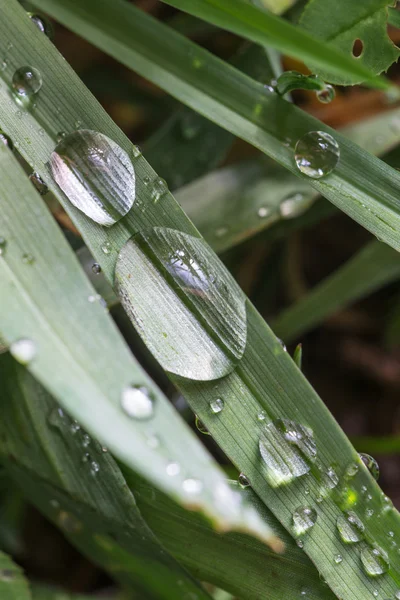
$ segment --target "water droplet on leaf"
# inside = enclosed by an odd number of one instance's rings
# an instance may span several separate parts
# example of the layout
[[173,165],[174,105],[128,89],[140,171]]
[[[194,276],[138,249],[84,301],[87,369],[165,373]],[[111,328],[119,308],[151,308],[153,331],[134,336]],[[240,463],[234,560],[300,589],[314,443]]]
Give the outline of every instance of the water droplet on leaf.
[[30,97],[39,92],[42,86],[42,77],[40,73],[36,68],[29,66],[24,66],[15,71],[12,80],[12,86],[18,96],[25,97]]
[[83,129],[72,133],[63,138],[57,145],[51,156],[51,168],[54,179],[72,204],[97,223],[106,226],[111,226],[129,212],[133,205],[135,198],[135,174],[133,165],[127,153],[111,139],[97,132]]
[[107,255],[110,254],[111,250],[111,244],[110,242],[106,242],[102,244],[101,247],[102,252]]
[[172,462],[168,464],[166,468],[167,475],[171,476],[175,476],[179,474],[180,472],[180,466],[179,464],[175,462]]
[[365,527],[361,520],[353,511],[350,511],[345,514],[338,517],[337,522],[337,528],[339,532],[340,536],[344,542],[349,543],[355,543],[363,540]]
[[338,554],[337,553],[334,557],[334,560],[335,564],[339,564],[342,563],[343,559],[342,555]]
[[312,528],[315,524],[317,520],[317,513],[315,509],[308,507],[303,506],[296,509],[293,514],[293,521],[295,534],[299,535],[303,534]]
[[97,263],[93,263],[92,267],[91,268],[93,273],[97,275],[101,273],[102,270],[100,265]]
[[152,183],[151,195],[153,202],[158,202],[162,196],[166,193],[167,193],[168,189],[167,183],[163,179],[159,178],[158,178]]
[[378,547],[367,546],[361,550],[361,559],[363,567],[367,575],[372,576],[378,576],[383,574],[387,572],[389,568],[389,562],[388,557],[386,553],[383,549]]
[[129,386],[123,389],[121,397],[121,405],[126,414],[130,417],[140,420],[146,420],[152,417],[154,413],[154,402],[147,388],[140,386]]
[[216,399],[211,401],[210,404],[210,408],[212,413],[216,414],[221,413],[224,408],[224,402],[222,399],[218,398]]
[[50,21],[43,16],[35,13],[27,13],[33,23],[37,26],[36,27],[50,39],[52,39],[54,31]]
[[250,483],[246,476],[245,477],[244,473],[240,473],[238,479],[238,481],[241,487],[244,488],[249,487],[250,485]]
[[371,474],[375,480],[379,480],[380,469],[378,463],[373,457],[368,454],[364,453],[359,453],[360,458],[362,462]]
[[329,103],[334,99],[336,94],[333,86],[327,83],[323,89],[316,92],[316,96],[317,98],[320,102],[325,104]]
[[282,200],[279,206],[280,215],[284,219],[289,219],[294,218],[302,214],[308,209],[308,205],[302,201],[304,200],[303,194],[299,193],[294,194],[289,196]]
[[37,355],[37,347],[34,341],[27,338],[23,338],[16,341],[11,344],[10,348],[10,352],[13,357],[21,364],[26,365],[30,363]]
[[340,157],[340,151],[339,146],[335,139],[330,135],[322,131],[313,131],[306,134],[298,140],[295,149],[295,158],[298,169],[304,174],[311,178],[318,179],[326,176],[330,174],[336,166]]
[[191,478],[185,479],[182,485],[184,492],[185,492],[190,495],[195,495],[199,494],[202,490],[203,489],[203,485],[201,481],[197,479]]

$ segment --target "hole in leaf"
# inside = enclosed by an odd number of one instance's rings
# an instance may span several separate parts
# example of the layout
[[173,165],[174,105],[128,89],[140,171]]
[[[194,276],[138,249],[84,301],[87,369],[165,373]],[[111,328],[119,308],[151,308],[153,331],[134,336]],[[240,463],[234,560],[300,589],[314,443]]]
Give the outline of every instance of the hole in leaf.
[[358,39],[357,38],[354,42],[353,46],[352,53],[354,57],[359,58],[361,55],[363,51],[364,47],[362,40]]

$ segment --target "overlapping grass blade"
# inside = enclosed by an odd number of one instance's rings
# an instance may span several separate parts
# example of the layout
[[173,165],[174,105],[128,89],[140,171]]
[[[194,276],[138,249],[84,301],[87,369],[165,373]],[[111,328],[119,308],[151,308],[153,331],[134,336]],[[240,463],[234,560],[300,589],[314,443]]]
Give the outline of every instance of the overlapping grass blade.
[[316,286],[293,306],[283,311],[273,323],[272,327],[275,333],[287,342],[293,341],[306,332],[320,324],[324,320],[340,309],[364,297],[383,286],[400,279],[400,258],[398,253],[391,248],[377,241],[373,241],[365,247],[339,269]]
[[102,600],[122,600],[121,596],[117,597],[117,595],[100,596],[76,594],[63,591],[54,588],[50,588],[38,585],[32,585],[32,600]]
[[[133,358],[81,269],[72,251],[49,212],[7,147],[3,144],[0,148],[0,202],[2,217],[2,234],[7,243],[0,258],[2,289],[0,296],[0,329],[5,340],[11,344],[26,339],[33,348],[27,367],[59,400],[62,405],[91,433],[112,449],[115,454],[180,501],[205,512],[222,529],[232,526],[246,527],[245,521],[257,535],[263,529],[262,522],[255,529],[251,524],[252,516],[245,507],[239,507],[227,488],[221,471],[157,387]],[[121,408],[122,394],[134,384],[145,391],[154,407],[146,419],[132,418]],[[183,482],[194,470],[204,481],[204,488],[193,498],[185,492]],[[172,461],[180,462],[181,472],[174,477],[169,476],[167,466]],[[221,503],[216,495],[218,489],[227,492],[226,503]],[[85,324],[85,330],[80,329],[81,318]],[[175,427],[179,434],[170,435]]]
[[8,555],[0,551],[0,596],[2,600],[32,600],[31,593],[27,582],[22,572],[21,568],[16,565]]
[[[98,442],[89,438],[83,429],[67,416],[25,368],[19,365],[7,354],[0,357],[0,365],[3,375],[1,381],[1,396],[8,399],[2,406],[0,457],[9,473],[39,510],[59,527],[69,540],[93,561],[109,571],[114,577],[133,590],[141,590],[155,598],[173,600],[180,594],[196,594],[203,600],[209,597],[164,549],[144,521],[119,469],[109,452],[105,452]],[[130,562],[121,564],[110,546],[114,544],[130,554]],[[157,571],[157,579],[152,575]]]
[[[361,463],[355,451],[328,411],[274,335],[249,302],[247,308],[247,346],[239,367],[231,374],[216,382],[196,382],[174,379],[200,418],[240,470],[246,474],[254,490],[286,528],[293,534],[293,513],[302,505],[316,507],[318,518],[312,530],[301,539],[304,549],[336,595],[347,600],[369,597],[378,587],[380,595],[390,597],[398,590],[400,577],[396,551],[389,546],[385,531],[399,532],[399,516],[388,504],[377,485]],[[54,146],[58,130],[69,129],[78,116],[84,126],[104,133],[129,152],[131,145],[95,102],[46,40],[35,34],[17,5],[2,3],[8,26],[18,38],[18,46],[10,56],[12,68],[29,58],[41,71],[46,82],[34,115],[25,112],[20,120],[12,114],[13,100],[9,96],[10,71],[3,72],[0,84],[0,120],[9,135],[19,140],[22,154],[34,164],[61,201],[83,235],[108,278],[113,281],[117,254],[130,236],[149,227],[168,227],[196,236],[197,232],[167,192],[157,204],[152,203],[142,177],[157,177],[142,157],[135,161],[138,195],[145,204],[145,210],[133,210],[124,220],[106,232],[72,207],[54,184],[45,165]],[[209,76],[213,69],[205,69],[203,78],[186,69],[189,81],[215,83],[214,95],[192,94],[193,100],[207,112],[214,108],[213,120],[227,118],[244,137],[249,136],[295,172],[293,151],[284,145],[284,137],[291,132],[292,139],[321,124],[271,94],[266,94],[247,77],[245,89],[238,85],[237,72],[227,67],[221,68],[213,81]],[[369,210],[357,208],[356,212],[365,216],[365,224],[378,230],[393,243],[398,243],[397,234],[388,235],[391,226],[379,226],[389,203],[393,209],[390,214],[395,228],[399,175],[340,137],[342,159],[336,174],[315,186],[337,202],[349,204],[352,190],[358,201],[381,208],[379,218],[372,219]],[[283,418],[313,430],[318,459],[307,477],[297,477],[291,484],[275,487],[267,484],[268,467],[259,455],[259,445],[269,430],[264,424]],[[229,108],[238,98],[242,102],[249,91],[257,89],[266,101],[271,119],[262,118],[263,126],[271,128],[269,133],[251,125],[252,121],[231,110],[216,111],[223,106],[213,100],[224,70],[233,75],[235,93],[226,98]],[[345,545],[337,532],[336,521],[349,507],[356,511],[365,523],[364,540],[356,545]],[[360,552],[367,552],[371,543],[379,543],[388,554],[392,568],[377,581],[362,571]],[[156,36],[154,48],[149,29],[143,31],[156,65],[172,56],[171,65],[176,60],[166,36]],[[216,398],[224,398],[225,408],[217,418],[210,412],[210,403]],[[331,493],[323,484],[332,467],[337,472],[338,482]],[[243,109],[261,124],[260,115],[254,115],[255,101],[248,105],[243,101]],[[100,246],[108,238],[115,252],[103,256]],[[347,468],[355,463],[358,467],[355,477],[347,480]],[[374,511],[375,518],[366,520],[366,509]],[[179,37],[180,55],[188,50]],[[338,568],[334,558],[337,554],[343,559]],[[187,68],[192,65],[193,59],[185,55]],[[38,118],[42,123],[42,135],[37,130]],[[179,93],[188,88],[180,82]],[[157,47],[162,54],[156,59]],[[175,324],[171,314],[170,326]],[[209,59],[207,53],[200,56]]]
[[[326,179],[307,181],[310,185],[363,226],[396,249],[400,248],[400,204],[399,200],[400,174],[347,140],[339,134],[284,100],[269,92],[262,86],[156,20],[120,0],[88,0],[84,3],[74,0],[35,0],[35,4],[87,39],[197,111],[263,151],[296,175],[301,177],[294,160],[294,146],[300,137],[312,130],[326,131],[335,137],[340,147],[341,159],[334,172]],[[25,128],[22,123],[7,123],[7,90],[0,91],[1,103],[4,107],[2,121],[15,134]],[[38,107],[38,114],[44,123],[53,121],[55,116],[48,111],[45,115]],[[79,112],[75,107],[74,112],[80,113],[80,121],[91,122],[82,106]],[[62,103],[62,114],[67,124],[71,108]],[[35,61],[44,68],[43,56],[35,55]],[[6,81],[10,80],[10,69],[2,74]],[[5,40],[2,49],[6,53]]]

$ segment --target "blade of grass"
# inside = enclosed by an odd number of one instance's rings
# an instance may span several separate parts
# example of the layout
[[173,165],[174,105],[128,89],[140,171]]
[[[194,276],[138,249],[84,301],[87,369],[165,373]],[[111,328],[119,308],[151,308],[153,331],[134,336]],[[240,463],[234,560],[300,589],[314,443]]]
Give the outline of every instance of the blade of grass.
[[[246,473],[255,491],[293,536],[293,514],[301,504],[316,506],[320,517],[313,529],[301,540],[305,550],[335,593],[346,600],[359,600],[372,594],[378,587],[382,596],[393,596],[400,584],[397,555],[382,532],[392,530],[396,533],[400,529],[398,512],[392,510],[335,421],[276,338],[252,306],[247,304],[248,332],[247,347],[239,368],[218,382],[197,383],[174,379],[196,412],[241,472]],[[7,113],[13,105],[7,93],[8,85],[0,85],[0,122],[4,121],[8,133],[19,140],[21,150],[37,167],[81,231],[108,278],[113,281],[117,253],[103,256],[100,245],[108,238],[118,252],[128,238],[139,230],[156,226],[170,227],[197,236],[196,231],[167,192],[155,206],[142,182],[144,176],[154,180],[155,174],[141,156],[135,163],[138,185],[137,194],[146,204],[144,211],[131,211],[127,218],[106,232],[72,207],[52,181],[43,165],[47,162],[58,131],[71,124],[79,106],[79,115],[85,126],[107,134],[129,152],[131,146],[73,75],[48,42],[37,37],[31,46],[31,31],[18,6],[13,3],[4,7],[8,25],[17,34],[18,44],[13,60],[30,58],[41,70],[48,85],[42,89],[42,102],[53,96],[53,102],[46,103],[46,110],[38,103],[34,119],[26,112],[23,119],[15,119]],[[268,430],[258,418],[262,413],[265,424],[282,417],[297,421],[313,431],[319,459],[306,478],[298,478],[291,485],[275,488],[266,484],[267,467],[259,455],[259,443]],[[365,541],[355,546],[344,545],[337,532],[336,522],[350,506],[365,520]],[[367,552],[370,543],[378,543],[387,551],[391,562],[391,571],[375,581],[362,570],[359,551]],[[347,151],[348,165],[347,177],[353,182],[353,191],[366,190],[366,180],[379,164],[379,172],[385,167],[366,153],[361,152],[358,167],[351,158],[357,148]],[[288,158],[288,166],[292,165],[292,155],[280,140],[284,140],[286,124],[291,132],[296,121],[275,119],[276,111],[270,113],[272,127],[282,127],[282,137],[264,136],[264,143]],[[394,191],[398,175],[389,169],[384,181],[381,176],[373,194],[380,198],[389,184],[391,197],[397,201]],[[338,477],[337,486],[319,501],[327,474],[336,465]],[[302,115],[290,105],[268,95],[273,107],[283,107],[285,116]],[[225,399],[225,408],[217,419],[210,412],[210,404],[216,397]],[[342,172],[334,187],[334,177],[330,178],[332,190],[344,199],[343,190],[346,186]],[[347,467],[355,463],[358,468],[356,475],[349,481],[346,475]],[[249,122],[236,117],[232,122],[241,124],[243,135]],[[45,128],[41,135],[37,133],[37,120],[40,116]],[[243,91],[239,85],[230,99],[236,100]],[[365,512],[373,509],[376,518],[367,520]],[[211,99],[197,94],[199,105]],[[338,569],[334,559],[337,553],[343,559]],[[371,201],[371,191],[362,195],[367,204]],[[341,149],[350,148],[349,142],[341,141]],[[55,101],[62,114],[51,109]],[[355,186],[352,166],[359,177]],[[364,492],[365,487],[371,501],[367,503]],[[2,81],[9,82],[9,72]],[[373,178],[367,181],[368,187],[373,184]],[[252,80],[246,78],[251,88]]]
[[[222,506],[215,494],[218,487],[222,493],[226,487],[222,473],[216,464],[160,391],[133,358],[79,266],[73,253],[43,202],[6,146],[0,146],[0,202],[2,217],[2,234],[8,243],[0,258],[2,289],[0,296],[0,329],[4,338],[11,344],[21,339],[33,340],[35,353],[27,367],[59,399],[61,404],[92,433],[113,450],[115,454],[181,501],[207,513],[217,526],[223,529],[232,526],[246,527],[245,522],[251,527],[252,514],[227,492],[226,503]],[[149,420],[131,419],[121,406],[124,390],[134,384],[144,388],[154,406]],[[194,499],[185,492],[183,483],[193,469],[207,474],[207,484]],[[172,460],[181,463],[181,473],[172,478],[168,473],[167,466]],[[252,529],[257,534],[263,530],[262,522]],[[176,427],[179,434],[166,436],[165,431],[171,433]],[[80,328],[81,320],[85,323],[85,330]]]
[[[197,111],[258,148],[308,183],[352,218],[396,249],[400,249],[400,174],[344,138],[339,134],[276,95],[267,91],[264,87],[146,14],[121,0],[88,0],[84,3],[73,0],[35,0],[35,4],[87,39]],[[300,175],[294,160],[294,146],[300,137],[312,130],[324,131],[334,136],[340,146],[341,158],[333,173],[323,180],[311,180]],[[0,117],[3,126],[13,136],[21,134],[27,124],[9,118],[6,114],[11,108],[7,90],[0,91],[2,113]],[[53,81],[61,79],[37,53],[34,60]],[[37,107],[37,116],[50,127],[56,115],[43,112]],[[71,114],[71,107],[57,97],[66,127],[70,121],[64,117]],[[76,118],[87,124],[91,122],[90,114],[81,107]],[[2,73],[3,78],[10,83],[12,62],[9,69]],[[21,151],[29,154],[29,144],[21,143]],[[5,40],[0,49],[6,54],[7,49]],[[31,139],[35,133],[31,130],[29,134]],[[40,171],[46,176],[42,164]],[[49,88],[46,95],[53,95]]]
[[338,310],[366,296],[376,290],[400,278],[400,258],[397,252],[376,240],[366,246],[340,268],[316,286],[293,306],[283,311],[271,325],[275,333],[287,342],[292,341],[319,324]]
[[351,75],[361,78],[367,84],[383,89],[387,88],[390,84],[382,79],[375,76],[367,69],[359,64],[356,59],[350,57],[312,36],[288,22],[251,4],[244,3],[243,0],[161,0],[172,6],[257,43],[273,47],[283,53],[306,62],[310,62],[321,68],[325,68],[336,75]]
[[2,600],[33,600],[27,582],[24,577],[22,571],[12,560],[9,556],[0,551],[0,596]]

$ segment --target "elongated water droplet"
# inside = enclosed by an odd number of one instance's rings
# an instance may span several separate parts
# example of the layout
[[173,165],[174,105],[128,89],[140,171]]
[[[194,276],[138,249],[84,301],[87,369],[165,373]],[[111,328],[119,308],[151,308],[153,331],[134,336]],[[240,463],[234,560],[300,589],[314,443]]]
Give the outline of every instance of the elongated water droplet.
[[250,483],[246,476],[245,477],[244,473],[240,473],[238,479],[238,481],[241,487],[244,488],[249,487],[250,485]]
[[359,453],[360,458],[362,462],[371,474],[375,480],[379,480],[380,469],[378,463],[373,457],[368,454],[364,453]]
[[309,472],[310,468],[309,462],[314,461],[316,456],[316,449],[311,430],[291,421],[286,421],[280,420],[273,423],[268,423],[264,429],[260,437],[259,444],[260,453],[266,466],[265,476],[271,486],[276,487],[289,483],[298,477],[304,475]]
[[35,172],[29,175],[29,179],[36,189],[40,195],[44,195],[48,193],[48,188],[46,184],[42,179],[38,173]]
[[53,38],[54,31],[52,26],[50,22],[47,18],[42,15],[30,12],[28,12],[28,15],[31,20],[41,32],[51,39]]
[[167,183],[163,179],[159,178],[158,178],[153,182],[151,192],[151,194],[152,199],[154,202],[158,202],[162,196],[166,193],[167,193],[168,189]]
[[313,131],[306,134],[297,142],[295,150],[295,158],[298,169],[304,174],[312,178],[317,179],[324,177],[330,174],[336,166],[340,157],[340,151],[339,146],[335,139],[330,135],[322,131]]
[[363,567],[367,575],[372,576],[378,576],[382,575],[388,571],[390,565],[389,564],[388,556],[382,548],[378,547],[367,546],[361,550],[361,559]]
[[341,537],[344,542],[349,543],[355,543],[363,540],[365,527],[361,520],[353,511],[349,511],[344,515],[340,515],[337,520],[337,528]]
[[105,226],[111,226],[129,212],[135,200],[135,175],[134,168],[128,154],[113,141],[104,135],[94,131],[82,129],[65,136],[57,145],[51,156],[51,168],[55,181],[66,195],[71,203],[93,220],[98,223]]
[[316,92],[316,96],[317,98],[320,102],[325,104],[329,103],[334,99],[336,94],[333,86],[327,83],[323,89]]
[[20,363],[24,365],[28,364],[36,357],[37,353],[37,347],[34,341],[30,339],[24,338],[16,341],[11,344],[10,348],[10,352],[13,357]]
[[317,513],[315,509],[308,507],[301,506],[294,511],[293,516],[294,531],[297,536],[304,534],[314,526],[317,520]]
[[213,413],[216,414],[221,413],[224,408],[224,402],[222,399],[218,398],[216,399],[211,401],[210,404],[210,408]]
[[30,97],[39,92],[42,86],[42,77],[40,73],[36,68],[29,66],[24,66],[15,71],[12,80],[12,85],[17,95],[23,97]]
[[120,252],[116,267],[116,283],[122,304],[136,326],[143,340],[156,358],[167,371],[195,380],[210,380],[219,378],[231,372],[242,357],[246,343],[246,313],[243,293],[232,277],[221,264],[204,241],[178,231],[162,228],[155,228],[130,239]]
[[128,416],[140,420],[146,420],[152,417],[154,413],[154,403],[149,391],[144,386],[129,386],[123,389],[121,399],[121,406]]

